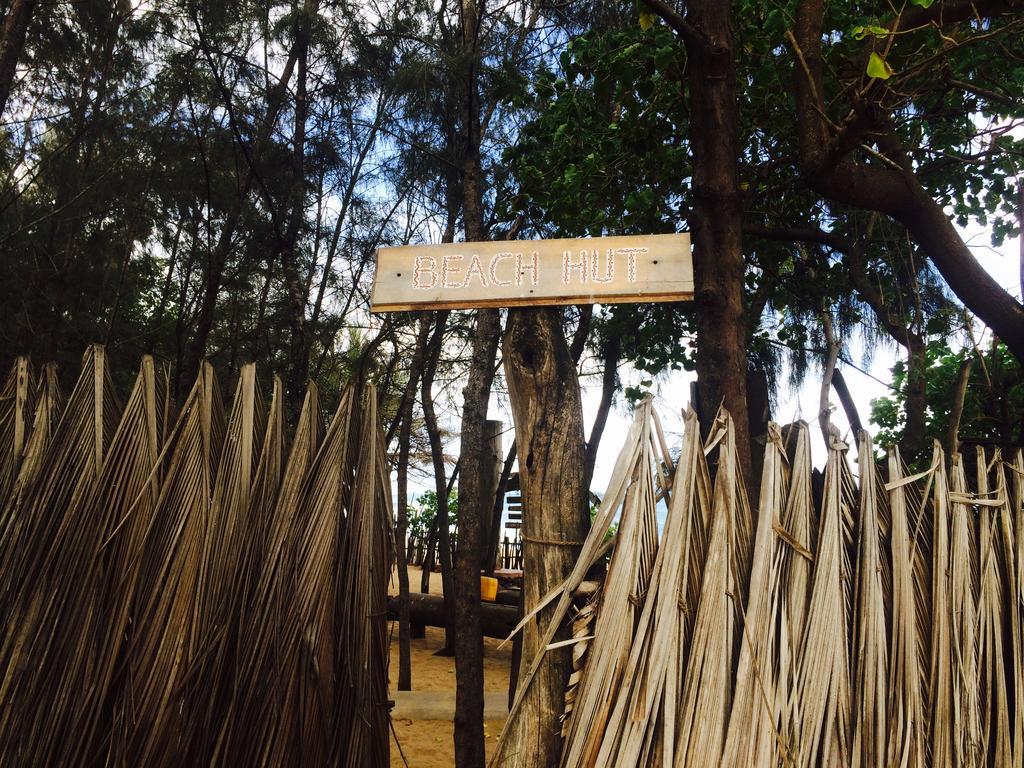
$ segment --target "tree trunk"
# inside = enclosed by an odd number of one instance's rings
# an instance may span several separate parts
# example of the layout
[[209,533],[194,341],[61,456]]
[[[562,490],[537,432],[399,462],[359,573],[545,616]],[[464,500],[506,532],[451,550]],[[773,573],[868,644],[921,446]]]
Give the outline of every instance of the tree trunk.
[[5,112],[16,72],[17,65],[23,51],[27,32],[36,0],[13,0],[4,19],[3,36],[0,40],[0,116]]
[[[524,585],[524,610],[529,613],[546,593],[570,575],[589,525],[586,489],[583,480],[584,452],[583,420],[578,379],[562,330],[560,309],[512,309],[503,342],[505,372],[515,426],[523,507]],[[570,648],[548,651],[516,720],[511,725],[502,751],[492,763],[499,766],[557,766],[561,749],[560,718],[565,706],[564,695],[572,665]],[[522,658],[531,661],[552,614],[550,605],[524,628]]]
[[952,403],[944,448],[951,457],[959,452],[959,427],[962,416],[974,360],[974,356],[967,356],[960,365],[956,382],[953,389]]
[[445,646],[442,650],[442,655],[449,655],[454,651],[455,625],[454,604],[455,596],[449,527],[448,500],[448,487],[445,477],[443,450],[433,402],[432,388],[443,340],[448,312],[438,312],[435,316],[435,327],[429,343],[421,384],[421,397],[425,423],[430,444],[437,499],[437,508],[435,524],[437,531],[435,545],[441,565],[443,591],[448,618],[445,634]]
[[406,553],[408,521],[408,471],[413,409],[416,388],[422,371],[430,327],[429,316],[420,316],[420,326],[403,399],[399,437],[399,451],[396,470],[397,480],[397,515],[395,535],[396,541],[396,560],[399,590],[398,605],[399,635],[399,661],[398,690],[411,690],[410,614],[409,609],[410,592]]
[[697,32],[684,38],[688,55],[687,74],[691,120],[690,134],[693,162],[693,205],[689,221],[694,245],[695,304],[697,329],[696,363],[704,411],[702,430],[707,432],[721,403],[733,414],[738,452],[749,490],[753,488],[750,472],[750,444],[747,420],[747,339],[743,300],[744,266],[742,247],[742,200],[739,185],[739,151],[735,64],[731,31],[731,3],[720,0],[697,0],[688,3],[687,20]]
[[494,513],[497,500],[497,494],[505,462],[502,447],[503,422],[499,420],[487,420],[484,425],[484,437],[485,451],[482,456],[480,497],[481,501],[482,546],[480,550],[480,560],[479,567],[481,572],[489,573],[493,571],[495,558],[493,545],[497,537],[497,530],[500,525],[500,516],[496,519]]
[[927,405],[926,401],[927,369],[926,347],[923,337],[917,334],[909,334],[910,342],[907,348],[908,353],[905,403],[906,415],[903,439],[900,446],[904,460],[911,462],[921,457],[927,446],[925,438]]
[[[459,533],[455,559],[456,621],[459,629],[455,637],[456,667],[456,706],[454,722],[455,760],[459,768],[483,768],[485,761],[483,721],[483,649],[480,612],[480,565],[492,504],[492,498],[485,498],[485,472],[490,471],[490,463],[486,461],[485,424],[501,328],[500,314],[494,309],[479,309],[477,315],[466,385],[460,434]],[[485,239],[480,151],[481,131],[478,85],[480,17],[484,12],[485,0],[461,0],[462,63],[461,82],[455,88],[461,89],[464,138],[462,158],[462,192],[463,218],[467,242]]]
[[459,630],[455,635],[456,673],[455,752],[457,765],[468,768],[483,767],[485,763],[483,722],[483,650],[480,611],[480,569],[493,503],[493,484],[487,476],[493,473],[493,460],[488,449],[485,425],[501,328],[498,311],[480,309],[478,313],[467,381],[463,393],[464,402],[460,436],[459,529],[455,557],[455,618]]
[[832,385],[840,401],[854,435],[855,440],[859,441],[860,436],[864,429],[855,403],[841,370],[837,367],[832,374]]

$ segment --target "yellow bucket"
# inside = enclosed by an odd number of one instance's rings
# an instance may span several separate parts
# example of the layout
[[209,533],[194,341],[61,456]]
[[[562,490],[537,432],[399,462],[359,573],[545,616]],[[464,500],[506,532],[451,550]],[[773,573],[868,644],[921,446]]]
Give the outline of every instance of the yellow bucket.
[[481,600],[492,602],[495,601],[498,587],[498,582],[496,578],[484,576],[480,576],[481,586]]

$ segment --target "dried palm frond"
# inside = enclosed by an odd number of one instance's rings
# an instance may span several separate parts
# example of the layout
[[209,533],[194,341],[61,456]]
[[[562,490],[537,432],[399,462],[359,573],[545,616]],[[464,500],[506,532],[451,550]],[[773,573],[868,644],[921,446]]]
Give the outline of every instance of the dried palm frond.
[[796,426],[789,489],[780,524],[775,530],[785,544],[777,554],[780,583],[777,611],[779,624],[777,689],[775,710],[782,734],[785,763],[791,762],[797,737],[795,726],[799,721],[798,676],[798,661],[801,657],[807,616],[810,604],[815,529],[812,522],[817,516],[813,510],[812,469],[808,426],[802,423]]
[[[927,759],[925,694],[928,680],[923,654],[924,643],[919,633],[915,564],[916,539],[911,528],[906,489],[907,484],[903,482],[903,468],[898,449],[893,446],[888,455],[890,536],[892,579],[891,602],[891,647],[888,708],[889,715],[887,750],[890,762],[909,768],[923,768]],[[936,459],[941,462],[941,449],[936,445]]]
[[567,765],[603,765],[602,753],[615,747],[605,745],[618,740],[619,728],[609,723],[620,686],[631,684],[625,676],[634,642],[642,642],[645,633],[636,631],[647,592],[656,544],[655,495],[654,477],[650,469],[653,461],[653,453],[648,431],[650,422],[648,417],[637,455],[636,473],[626,492],[614,550],[605,580],[595,628],[595,638],[589,649],[587,671],[580,684],[573,716],[570,720],[562,760]]
[[[49,764],[50,749],[63,749],[65,739],[50,711],[62,713],[78,704],[79,688],[63,673],[73,658],[64,648],[67,640],[90,616],[92,606],[79,595],[99,543],[97,526],[90,515],[92,493],[105,465],[106,453],[119,414],[103,347],[90,347],[84,358],[83,371],[49,446],[31,482],[19,488],[8,511],[8,536],[0,545],[3,580],[2,600],[5,629],[0,652],[0,753],[24,764]],[[37,707],[30,713],[19,712],[18,701],[34,701]],[[68,621],[68,633],[59,630]]]
[[592,638],[593,626],[596,620],[598,608],[597,592],[588,598],[584,604],[574,611],[572,622],[572,637],[573,641],[572,652],[573,669],[568,682],[565,695],[565,709],[562,716],[562,734],[563,739],[568,735],[570,722],[578,694],[587,652],[589,648],[589,642]]
[[380,426],[376,388],[370,384],[367,388],[359,432],[362,449],[357,454],[352,493],[352,503],[345,520],[341,543],[339,653],[337,664],[340,671],[338,712],[335,720],[337,764],[354,768],[389,764],[389,709],[386,668],[389,656],[388,645],[386,595],[394,549],[390,473],[386,460],[386,448]]
[[781,748],[775,709],[778,669],[777,662],[778,622],[776,613],[781,563],[779,556],[778,519],[787,505],[788,465],[781,433],[776,425],[770,424],[761,481],[757,523],[747,605],[743,616],[741,648],[736,674],[735,696],[729,718],[722,764],[732,766],[769,765],[777,763]]
[[1017,450],[1013,463],[1005,465],[1011,479],[1009,484],[1013,490],[1012,496],[1007,495],[1007,507],[1003,512],[1007,525],[1013,532],[1012,540],[1006,542],[1011,561],[1009,597],[1012,655],[1012,674],[1011,683],[1013,692],[1012,705],[1014,715],[1012,727],[1013,755],[1013,768],[1024,768],[1024,452]]
[[294,592],[287,607],[282,665],[288,682],[275,763],[282,762],[287,754],[298,754],[303,764],[327,765],[335,751],[334,717],[338,707],[337,668],[339,635],[335,630],[340,620],[341,538],[343,534],[344,516],[351,507],[359,422],[355,392],[350,388],[345,390],[292,513],[296,516]]
[[799,711],[794,725],[796,764],[800,766],[849,764],[848,729],[850,710],[847,603],[847,590],[843,583],[845,550],[843,528],[844,506],[843,479],[845,446],[840,443],[830,446],[824,488],[811,595],[800,656],[797,660],[798,674],[796,692],[799,702]]
[[33,372],[29,359],[18,356],[0,391],[0,503],[8,498],[17,479],[31,425],[33,407],[32,398],[35,389]]
[[[1024,520],[1024,459],[1018,455],[1014,464],[977,452],[977,490],[969,491],[962,458],[955,454],[949,474],[937,444],[929,469],[908,477],[895,449],[889,455],[887,485],[882,489],[869,437],[859,445],[859,488],[840,442],[831,445],[820,506],[813,497],[807,428],[797,426],[789,472],[779,430],[770,426],[751,556],[745,558],[741,472],[731,454],[732,439],[725,414],[702,447],[691,415],[669,498],[667,514],[639,614],[628,598],[629,576],[648,573],[649,553],[634,540],[638,489],[654,487],[648,423],[652,419],[648,404],[638,412],[596,526],[571,577],[545,598],[558,603],[554,624],[562,620],[572,591],[595,556],[614,511],[625,498],[622,535],[608,582],[602,587],[599,620],[576,634],[588,643],[584,668],[572,677],[562,760],[564,766],[717,765],[836,766],[1019,765],[1024,758],[1024,649],[1021,625],[1024,577],[1020,530]],[[516,748],[505,731],[493,765],[512,765]],[[719,449],[713,499],[703,457]],[[644,480],[637,473],[646,465],[651,476]],[[513,717],[530,716],[513,707]]]
[[853,736],[850,765],[878,768],[888,765],[887,758],[888,725],[887,710],[889,697],[888,682],[888,647],[885,608],[881,577],[882,563],[879,538],[879,508],[880,504],[877,474],[870,437],[862,432],[859,448],[860,488],[858,527],[858,552],[854,626],[856,630],[852,693]]
[[125,687],[117,707],[120,714],[111,743],[111,763],[131,765],[157,764],[168,754],[181,754],[187,718],[184,684],[201,647],[200,618],[196,597],[203,572],[203,561],[217,461],[223,441],[225,416],[211,366],[204,364],[186,401],[169,441],[170,458],[143,548],[132,608],[133,630],[127,643]]
[[[0,503],[0,600],[6,629],[0,640],[0,760],[6,765],[385,765],[388,761],[386,590],[393,550],[389,475],[374,389],[347,390],[326,442],[315,387],[310,389],[285,471],[283,386],[275,379],[274,398],[265,416],[253,366],[242,367],[232,411],[226,419],[211,368],[205,363],[169,435],[169,379],[146,357],[122,416],[102,347],[92,347],[85,355],[82,374],[64,409],[52,366],[44,367],[37,389],[27,379],[27,361],[17,363],[0,406],[0,450],[5,488]],[[35,400],[31,431],[24,424]]]
[[676,730],[675,760],[677,765],[700,766],[719,766],[721,762],[732,699],[739,636],[742,629],[743,582],[748,571],[749,515],[736,452],[735,435],[731,417],[723,411],[716,421],[717,434],[708,439],[713,444],[720,441],[718,468],[715,481],[711,523],[705,565],[688,658],[684,669]]
[[686,414],[684,446],[676,467],[661,540],[666,546],[659,545],[637,630],[640,641],[633,644],[625,677],[606,733],[599,761],[613,752],[618,765],[647,765],[659,759],[666,765],[672,764],[676,739],[677,701],[683,666],[682,661],[691,619],[683,597],[691,570],[687,559],[692,555],[695,529],[703,524],[703,510],[709,498],[707,474],[696,415],[692,410]]
[[63,630],[52,635],[49,662],[40,666],[24,693],[47,711],[45,726],[50,734],[65,733],[63,740],[41,735],[32,744],[46,748],[37,758],[46,764],[77,765],[99,762],[110,727],[109,706],[125,634],[129,631],[130,619],[128,611],[143,538],[160,488],[156,465],[163,438],[159,414],[166,391],[158,383],[153,359],[145,357],[121,420],[110,443],[104,466],[90,499],[78,510],[72,547],[61,551],[52,566],[53,613],[63,624]]
[[218,462],[198,564],[199,572],[194,599],[196,618],[196,661],[189,672],[183,752],[188,764],[208,765],[216,749],[216,737],[230,704],[234,684],[242,592],[244,551],[251,545],[247,514],[265,426],[262,402],[256,383],[255,364],[248,364],[241,368],[233,405],[228,418],[223,448]]
[[[228,717],[222,727],[221,750],[225,765],[274,765],[274,753],[287,755],[280,730],[292,723],[291,719],[284,721],[286,693],[291,690],[293,678],[282,672],[292,628],[287,622],[295,588],[295,543],[302,522],[296,513],[301,489],[320,447],[325,429],[317,388],[311,383],[305,396],[288,459],[275,499],[264,498],[264,520],[257,528],[255,540],[264,553],[261,559],[253,563],[255,584],[253,594],[241,616],[239,657],[237,667],[238,683]],[[281,430],[281,384],[277,380],[268,431],[268,440]]]
[[[980,627],[978,656],[980,677],[982,748],[986,761],[993,765],[1007,766],[1012,764],[1011,721],[1005,672],[1007,668],[1007,652],[1003,638],[1010,635],[1006,611],[1010,551],[1012,547],[1012,533],[1006,501],[1005,477],[1001,470],[997,475],[999,482],[994,498],[990,496],[988,462],[983,448],[978,445],[976,454],[977,498],[979,517],[979,536],[978,541],[980,562],[978,607]],[[998,462],[1000,458],[997,451],[992,463]],[[999,531],[1005,527],[1005,535],[1001,536]]]
[[930,726],[928,741],[934,765],[954,765],[953,696],[954,662],[952,630],[955,619],[953,611],[950,564],[951,556],[949,489],[942,450],[936,442],[934,449],[933,517],[932,548],[933,557],[931,614],[933,618],[930,641],[931,659],[929,677],[929,708]]
[[961,455],[952,456],[950,492],[952,524],[950,563],[950,582],[952,625],[952,707],[954,764],[961,766],[978,766],[982,764],[983,751],[981,717],[978,687],[978,622],[977,605],[978,583],[977,538]]
[[0,499],[0,510],[4,510],[4,516],[0,523],[0,531],[6,532],[10,522],[7,517],[7,509],[12,511],[20,505],[25,491],[31,487],[42,466],[54,434],[64,412],[65,402],[57,377],[55,363],[44,365],[37,384],[31,430],[25,445],[23,455],[16,478],[6,498]]

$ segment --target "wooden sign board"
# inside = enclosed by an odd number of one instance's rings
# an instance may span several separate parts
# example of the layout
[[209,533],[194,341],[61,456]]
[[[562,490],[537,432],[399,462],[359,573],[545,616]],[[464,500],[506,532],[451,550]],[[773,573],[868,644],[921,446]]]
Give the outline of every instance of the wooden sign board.
[[675,234],[530,241],[504,241],[379,248],[370,308],[375,312],[485,307],[674,301],[692,299],[693,279],[689,234]]

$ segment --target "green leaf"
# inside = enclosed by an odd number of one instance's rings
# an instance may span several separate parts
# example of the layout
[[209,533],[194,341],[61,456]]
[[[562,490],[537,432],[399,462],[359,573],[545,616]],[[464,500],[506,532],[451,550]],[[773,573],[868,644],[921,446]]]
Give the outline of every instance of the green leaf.
[[869,58],[866,71],[870,77],[885,80],[891,77],[894,72],[885,59],[875,52],[872,52]]
[[926,8],[930,7],[933,4],[934,0],[910,0],[911,4]]
[[656,16],[652,11],[640,11],[639,18],[639,23],[641,30],[645,32],[651,28],[655,22]]
[[890,31],[884,27],[876,25],[858,25],[853,27],[852,34],[855,40],[861,40],[870,35],[877,37],[887,37]]

